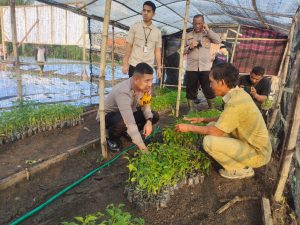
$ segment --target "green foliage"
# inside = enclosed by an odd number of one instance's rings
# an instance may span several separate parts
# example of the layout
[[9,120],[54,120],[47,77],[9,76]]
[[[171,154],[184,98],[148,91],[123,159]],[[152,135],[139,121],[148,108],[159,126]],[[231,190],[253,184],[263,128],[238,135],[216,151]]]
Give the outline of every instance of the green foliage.
[[61,104],[45,105],[35,105],[34,102],[28,101],[17,102],[18,107],[13,108],[12,110],[1,113],[0,118],[0,136],[9,136],[17,132],[24,132],[30,128],[39,127],[52,126],[59,122],[72,120],[79,119],[83,111],[82,107]]
[[222,97],[218,96],[214,99],[214,101],[215,107],[220,110],[222,109],[223,101]]
[[[222,112],[216,109],[212,109],[210,110],[206,110],[200,111],[189,113],[186,117],[190,118],[195,117],[201,118],[199,117],[206,118],[212,118],[220,116],[221,113]],[[177,123],[183,123],[181,122],[185,123],[189,123],[188,121],[184,121],[183,118],[178,120],[177,119]]]
[[[31,4],[35,1],[33,0],[15,0],[15,4],[18,5],[26,5]],[[0,6],[9,6],[10,4],[10,0],[1,0],[0,2]]]
[[[205,154],[197,150],[197,141],[202,136],[189,132],[185,133],[175,132],[174,125],[164,129],[163,134],[164,144],[155,143],[147,147],[151,151],[147,154],[143,154],[138,152],[135,158],[127,158],[129,162],[128,168],[129,170],[129,177],[128,181],[130,185],[135,187],[145,198],[150,198],[159,194],[168,186],[174,185],[191,174],[200,173],[204,174],[208,172],[210,165],[210,161]],[[206,110],[208,111],[203,111],[191,113],[186,117],[202,117],[208,118],[220,116],[221,112],[217,110]],[[176,121],[176,123],[189,123],[181,118]],[[206,124],[198,124],[202,126]]]
[[[172,143],[172,142],[182,146],[194,149],[196,149],[196,144],[199,139],[203,137],[203,136],[194,133],[188,132],[184,133],[175,131],[174,126],[170,126],[165,128],[164,129],[163,135],[164,143]],[[212,118],[217,117],[222,113],[218,110],[209,110],[205,111],[200,111],[191,113],[186,116],[186,117],[190,118],[195,117]],[[191,124],[189,123],[191,122],[183,120],[183,118],[179,118],[181,119],[177,119],[176,124],[183,123]],[[199,123],[201,124],[193,124],[196,125],[206,125],[203,123]]]
[[[95,214],[90,214],[85,217],[81,217],[79,216],[73,218],[77,221],[75,222],[64,222],[61,224],[66,225],[143,225],[145,224],[143,219],[141,218],[133,218],[131,214],[123,211],[124,205],[125,204],[120,204],[117,206],[113,206],[115,205],[111,204],[106,207],[106,214],[99,212]],[[100,220],[101,218],[105,219],[101,222]]]
[[[47,57],[50,58],[70,59],[73,60],[82,60],[82,48],[81,48],[77,46],[67,45],[45,45],[45,47],[47,51]],[[30,57],[34,57],[34,52],[38,45],[34,44],[24,44],[22,48],[19,49],[19,53],[21,56]],[[12,44],[8,42],[7,46],[8,52],[12,52]]]
[[267,110],[271,109],[273,104],[273,100],[272,100],[268,98],[262,103],[261,107],[263,110]]
[[195,149],[197,148],[196,145],[197,140],[199,139],[199,135],[194,133],[188,132],[185,133],[181,132],[176,132],[174,126],[170,126],[172,127],[167,127],[163,129],[163,139],[165,144],[175,143],[180,146],[184,146],[188,148]]
[[147,147],[151,151],[147,154],[143,154],[139,151],[135,158],[127,158],[129,162],[128,169],[129,167],[129,177],[128,182],[133,186],[135,186],[136,190],[146,193],[147,197],[155,196],[165,189],[165,187],[175,185],[178,181],[186,178],[190,174],[199,172],[202,173],[207,173],[210,165],[209,159],[202,153],[198,151],[190,149],[191,148],[181,146],[174,143],[164,144],[155,143]]
[[[177,90],[170,89],[166,88],[161,88],[163,89],[156,88],[158,89],[154,89],[154,92],[152,100],[151,105],[152,110],[157,111],[162,111],[168,109],[174,108],[176,104],[177,96]],[[186,100],[185,96],[185,92],[181,92],[181,103],[185,102]]]
[[[82,48],[72,45],[45,45],[45,47],[47,51],[47,58],[67,59],[74,60],[83,60],[82,57]],[[22,44],[22,48],[19,48],[18,51],[20,56],[29,57],[34,57],[34,52],[38,45],[34,44],[27,43],[23,45]],[[13,43],[6,43],[6,45],[8,53],[10,53],[13,51],[12,44]],[[99,62],[99,58],[98,54],[94,54],[92,55],[92,59],[95,63],[95,61]],[[89,54],[87,54],[87,60],[89,60]]]

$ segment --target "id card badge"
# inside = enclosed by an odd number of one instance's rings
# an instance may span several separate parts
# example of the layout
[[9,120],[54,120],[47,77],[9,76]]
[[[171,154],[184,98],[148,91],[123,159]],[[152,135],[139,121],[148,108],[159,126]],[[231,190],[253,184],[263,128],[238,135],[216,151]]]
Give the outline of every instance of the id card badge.
[[144,53],[148,53],[148,47],[146,46],[144,46],[143,51]]

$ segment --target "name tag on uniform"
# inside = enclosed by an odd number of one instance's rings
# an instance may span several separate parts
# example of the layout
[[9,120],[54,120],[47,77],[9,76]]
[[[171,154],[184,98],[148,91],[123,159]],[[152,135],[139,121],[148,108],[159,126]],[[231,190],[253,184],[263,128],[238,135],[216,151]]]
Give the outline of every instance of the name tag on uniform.
[[149,51],[149,50],[147,46],[144,46],[143,51],[144,53],[148,53]]

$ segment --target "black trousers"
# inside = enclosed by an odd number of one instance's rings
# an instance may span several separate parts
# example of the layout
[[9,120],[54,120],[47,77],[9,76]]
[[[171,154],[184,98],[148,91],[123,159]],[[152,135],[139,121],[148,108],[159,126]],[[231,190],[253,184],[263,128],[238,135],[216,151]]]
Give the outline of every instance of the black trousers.
[[129,78],[133,76],[135,68],[134,66],[130,65],[129,66],[129,71],[128,72]]
[[205,98],[210,99],[216,98],[215,97],[215,95],[213,91],[210,86],[209,75],[210,71],[186,71],[186,79],[185,77],[186,85],[186,95],[187,99],[189,99],[193,100],[197,99],[198,92],[199,88],[199,85],[201,85],[201,88],[204,94]]
[[[127,128],[121,115],[120,112],[113,112],[109,113],[105,116],[106,128],[108,131],[109,138],[113,140],[117,140],[122,136],[126,135],[127,133]],[[139,110],[133,113],[134,117],[139,130],[142,130],[146,122],[146,120],[141,110]],[[152,111],[153,115],[152,124],[153,124],[157,123],[159,119],[159,115],[156,111]]]

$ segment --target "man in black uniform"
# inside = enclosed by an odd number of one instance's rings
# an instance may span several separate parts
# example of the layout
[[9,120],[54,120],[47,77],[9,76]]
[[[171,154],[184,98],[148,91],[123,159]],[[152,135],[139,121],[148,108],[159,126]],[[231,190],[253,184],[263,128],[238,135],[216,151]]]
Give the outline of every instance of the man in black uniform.
[[267,99],[269,94],[270,94],[271,89],[271,85],[270,80],[264,77],[263,76],[265,72],[265,68],[258,66],[257,66],[253,68],[251,73],[250,74],[250,75],[241,76],[239,80],[239,86],[244,88],[245,91],[249,93],[260,110],[261,108],[261,104]]

